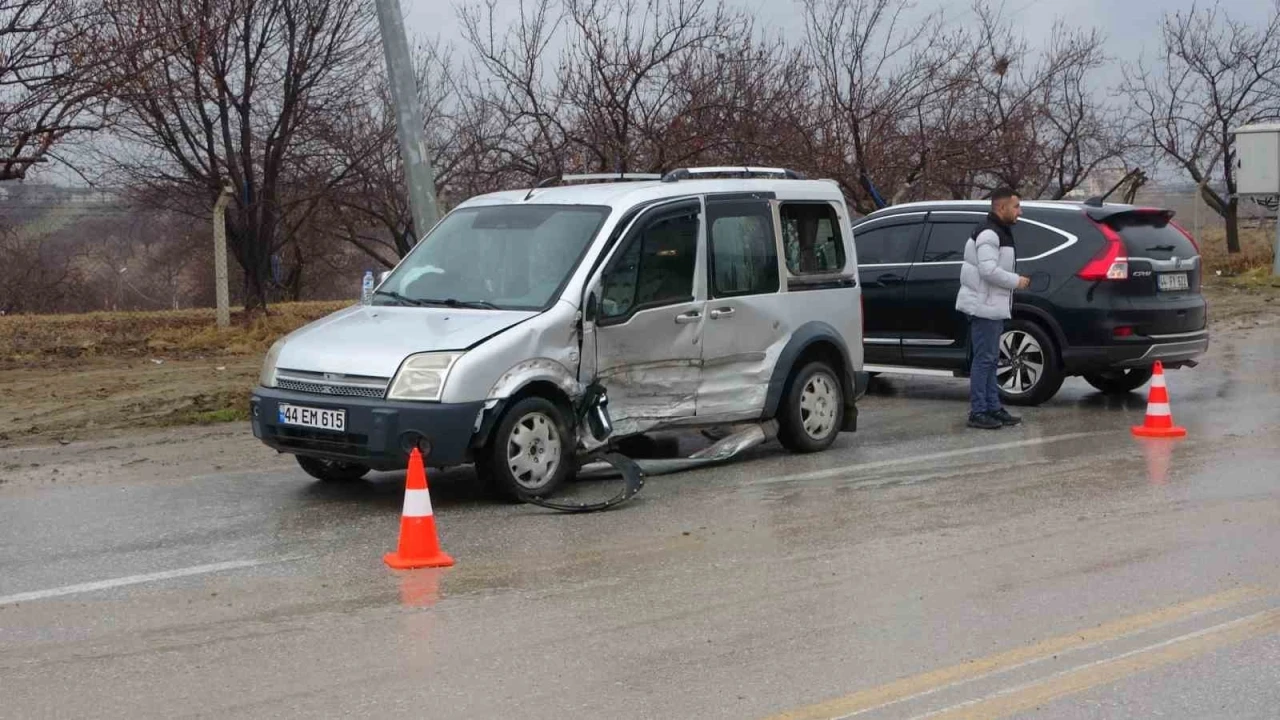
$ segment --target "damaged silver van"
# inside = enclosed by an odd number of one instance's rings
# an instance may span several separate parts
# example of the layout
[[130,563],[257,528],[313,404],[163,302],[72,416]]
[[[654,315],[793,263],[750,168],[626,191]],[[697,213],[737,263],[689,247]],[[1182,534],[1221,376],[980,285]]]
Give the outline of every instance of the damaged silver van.
[[308,474],[327,481],[358,479],[371,470],[403,469],[412,448],[423,448],[432,468],[472,463],[497,492],[512,498],[549,495],[576,473],[582,460],[619,440],[660,429],[703,427],[775,419],[780,443],[794,452],[815,452],[829,447],[839,433],[856,430],[856,386],[863,366],[861,300],[849,214],[839,188],[831,181],[805,180],[789,169],[722,167],[677,170],[663,175],[565,176],[530,189],[475,196],[447,214],[379,284],[370,302],[347,308],[287,335],[270,349],[251,401],[252,431],[265,445],[294,456]]

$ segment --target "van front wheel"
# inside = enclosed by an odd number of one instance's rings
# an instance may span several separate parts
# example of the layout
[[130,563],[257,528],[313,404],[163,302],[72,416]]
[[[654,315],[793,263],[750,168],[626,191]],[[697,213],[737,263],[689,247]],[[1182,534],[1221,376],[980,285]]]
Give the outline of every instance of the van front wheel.
[[546,497],[554,494],[573,474],[575,467],[574,443],[565,414],[557,405],[541,397],[527,397],[514,404],[504,416],[476,467],[498,495],[509,500],[519,500],[526,496]]
[[837,374],[825,361],[815,361],[804,366],[793,379],[787,389],[778,412],[779,430],[779,440],[786,449],[799,453],[810,453],[825,450],[833,443],[843,422],[844,406],[844,395],[842,386]]

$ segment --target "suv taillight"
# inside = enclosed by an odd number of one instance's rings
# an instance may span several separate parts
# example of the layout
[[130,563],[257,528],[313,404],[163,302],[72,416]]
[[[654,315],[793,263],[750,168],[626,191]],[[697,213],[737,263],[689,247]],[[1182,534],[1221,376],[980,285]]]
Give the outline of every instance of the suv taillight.
[[1093,281],[1116,281],[1128,279],[1128,262],[1123,241],[1117,232],[1106,224],[1094,222],[1104,236],[1107,245],[1079,271],[1078,276],[1083,279]]

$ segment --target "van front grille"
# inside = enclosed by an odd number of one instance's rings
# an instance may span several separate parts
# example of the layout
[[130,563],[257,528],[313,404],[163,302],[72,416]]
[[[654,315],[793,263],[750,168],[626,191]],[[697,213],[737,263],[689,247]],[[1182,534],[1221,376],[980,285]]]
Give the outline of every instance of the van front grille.
[[287,370],[277,371],[276,384],[279,389],[303,393],[341,397],[381,398],[385,396],[390,379],[384,378],[317,373]]

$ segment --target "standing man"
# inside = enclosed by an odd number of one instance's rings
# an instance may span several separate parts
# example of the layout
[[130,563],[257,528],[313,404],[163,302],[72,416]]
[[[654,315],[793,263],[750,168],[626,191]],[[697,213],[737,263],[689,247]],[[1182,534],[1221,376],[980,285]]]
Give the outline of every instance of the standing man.
[[992,207],[985,222],[966,243],[960,288],[955,308],[969,317],[971,354],[970,385],[971,404],[968,427],[993,430],[1018,424],[1022,421],[1003,408],[998,393],[997,369],[999,354],[999,344],[1005,321],[1012,317],[1013,291],[1027,288],[1031,280],[1015,273],[1016,254],[1012,228],[1021,215],[1020,197],[1015,191],[1002,187],[991,196]]

